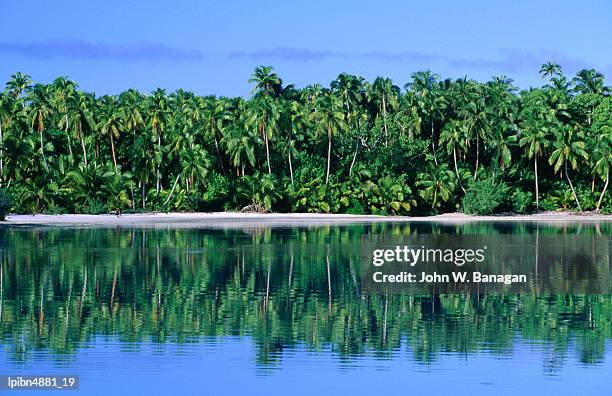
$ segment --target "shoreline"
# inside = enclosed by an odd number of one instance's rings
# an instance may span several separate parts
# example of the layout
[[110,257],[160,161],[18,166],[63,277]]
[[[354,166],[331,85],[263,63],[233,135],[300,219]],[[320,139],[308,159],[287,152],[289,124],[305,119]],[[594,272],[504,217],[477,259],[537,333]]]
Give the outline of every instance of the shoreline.
[[267,214],[230,212],[213,212],[211,213],[158,213],[124,214],[118,217],[111,214],[94,215],[76,214],[50,215],[46,214],[26,215],[9,215],[5,222],[0,222],[0,226],[134,226],[154,226],[158,225],[171,226],[239,226],[251,227],[261,225],[277,226],[322,225],[359,223],[406,222],[431,222],[445,224],[461,224],[473,222],[524,222],[569,224],[574,223],[612,222],[612,215],[589,213],[557,212],[548,212],[525,215],[495,215],[483,216],[452,213],[422,217],[335,214],[299,213],[271,213]]

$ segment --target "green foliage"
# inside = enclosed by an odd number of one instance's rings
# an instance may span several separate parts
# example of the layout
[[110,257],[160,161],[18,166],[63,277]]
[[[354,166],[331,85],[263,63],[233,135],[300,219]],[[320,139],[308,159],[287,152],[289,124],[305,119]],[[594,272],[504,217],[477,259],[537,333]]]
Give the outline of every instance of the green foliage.
[[4,221],[6,216],[11,208],[12,206],[12,200],[10,195],[8,191],[4,188],[0,188],[0,221]]
[[498,208],[502,205],[507,198],[509,192],[509,188],[504,182],[496,180],[494,177],[490,176],[487,178],[475,181],[470,184],[462,201],[463,212],[469,214],[489,215],[495,213]]
[[230,193],[230,187],[227,178],[217,172],[214,171],[209,173],[207,180],[207,184],[203,194],[201,202],[199,205],[200,210],[209,211],[220,211],[225,209],[224,205]]
[[523,191],[519,189],[515,189],[512,194],[511,199],[511,207],[514,213],[523,214],[527,212],[532,205],[533,199],[533,194],[527,191]]
[[[254,202],[276,211],[402,215],[424,215],[455,211],[461,207],[474,213],[509,210],[521,213],[534,209],[603,210],[609,206],[609,179],[612,162],[611,101],[603,75],[592,69],[580,70],[573,80],[563,75],[558,64],[543,64],[544,86],[519,92],[509,78],[497,77],[483,83],[470,79],[444,80],[429,71],[415,72],[403,90],[388,78],[379,77],[370,83],[361,77],[342,73],[326,87],[316,83],[302,88],[286,85],[270,66],[258,67],[249,80],[254,85],[251,98],[203,97],[181,89],[171,93],[159,88],[147,95],[131,89],[116,95],[99,96],[78,90],[76,83],[62,77],[49,84],[32,84],[30,76],[15,72],[0,95],[0,124],[2,128],[2,185],[8,187],[16,213],[40,213],[148,211],[204,211],[237,210]],[[487,179],[489,175],[502,175],[509,194],[503,202],[487,201],[491,191],[477,193],[471,182]]]

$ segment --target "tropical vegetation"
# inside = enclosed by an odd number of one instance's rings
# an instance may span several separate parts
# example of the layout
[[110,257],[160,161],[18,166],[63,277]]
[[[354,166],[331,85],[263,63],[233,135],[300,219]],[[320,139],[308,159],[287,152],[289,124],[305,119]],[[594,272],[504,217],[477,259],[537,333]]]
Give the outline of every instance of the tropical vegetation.
[[[344,72],[326,87],[316,84],[300,88],[285,83],[271,67],[258,67],[248,81],[254,86],[250,98],[202,96],[180,89],[170,93],[161,88],[147,94],[130,89],[117,95],[99,95],[79,90],[76,82],[61,76],[49,84],[33,83],[29,75],[13,73],[0,95],[0,187],[7,189],[15,213],[97,213],[129,211],[205,211],[238,210],[248,205],[275,212],[315,212],[420,215],[466,210],[473,213],[550,210],[585,210],[612,211],[612,198],[608,190],[612,153],[612,107],[609,89],[602,74],[592,69],[581,70],[571,79],[564,75],[559,65],[547,62],[541,69],[543,86],[520,91],[507,76],[500,76],[483,83],[468,79],[443,79],[428,70],[414,73],[402,89],[387,78],[378,77],[372,82]],[[505,193],[485,192],[483,196],[474,191],[502,186]],[[499,196],[492,206],[486,195]]]

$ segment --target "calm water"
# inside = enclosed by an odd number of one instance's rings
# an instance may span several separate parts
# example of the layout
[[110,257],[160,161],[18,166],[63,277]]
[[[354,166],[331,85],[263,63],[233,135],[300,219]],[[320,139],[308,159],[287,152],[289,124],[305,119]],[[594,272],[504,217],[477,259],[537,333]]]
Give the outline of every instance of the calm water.
[[[524,224],[476,224],[456,226],[425,224],[388,224],[283,228],[251,226],[247,229],[157,228],[0,228],[0,375],[51,374],[80,375],[81,394],[309,394],[451,393],[458,394],[497,393],[604,394],[612,392],[612,294],[548,293],[537,290],[518,293],[367,295],[361,292],[362,245],[382,236],[450,234],[554,236],[562,241],[576,235],[586,238],[585,250],[612,246],[612,222],[594,224],[551,226]],[[610,285],[610,255],[592,265],[601,282]],[[571,275],[566,266],[557,271]]]

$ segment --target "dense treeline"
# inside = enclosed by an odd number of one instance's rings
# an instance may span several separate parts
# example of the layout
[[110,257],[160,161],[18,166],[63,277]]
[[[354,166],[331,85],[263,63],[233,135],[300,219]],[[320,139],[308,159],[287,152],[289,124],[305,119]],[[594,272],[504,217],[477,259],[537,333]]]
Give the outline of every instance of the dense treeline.
[[[450,353],[465,355],[485,352],[505,356],[515,351],[518,343],[541,346],[547,356],[542,363],[546,372],[558,372],[568,360],[575,359],[585,364],[601,364],[612,335],[612,296],[569,293],[546,294],[534,287],[527,293],[470,294],[368,295],[360,293],[361,241],[381,235],[407,235],[451,232],[488,235],[507,233],[507,225],[488,224],[442,227],[435,224],[379,224],[350,227],[332,227],[234,230],[170,229],[103,229],[29,228],[0,230],[0,334],[0,347],[16,360],[29,361],[37,351],[51,351],[65,362],[65,355],[91,346],[98,336],[111,336],[129,343],[192,343],[200,337],[252,337],[257,352],[256,364],[265,366],[277,363],[290,351],[305,345],[310,350],[332,351],[346,360],[370,353],[389,359],[405,348],[414,361],[428,363]],[[578,225],[551,228],[524,223],[513,229],[514,235],[575,235],[577,231],[599,243],[601,235],[612,235],[611,223],[592,226]],[[602,281],[610,281],[610,260],[596,263]],[[568,281],[566,270],[556,272],[561,284]],[[62,249],[55,248],[61,240]]]
[[414,73],[402,90],[386,77],[369,82],[360,77],[342,73],[327,88],[316,84],[299,89],[287,84],[269,67],[258,67],[249,80],[254,87],[251,98],[202,97],[180,89],[170,94],[161,88],[147,95],[131,89],[118,95],[99,96],[78,90],[76,83],[63,76],[48,84],[33,84],[29,76],[19,73],[12,75],[0,97],[0,174],[2,186],[8,189],[14,212],[93,213],[120,210],[210,211],[240,209],[247,205],[274,211],[398,214],[427,214],[461,210],[472,213],[569,209],[612,211],[612,199],[607,191],[612,160],[612,104],[603,75],[592,69],[581,70],[572,80],[564,76],[558,64],[547,63],[539,70],[546,85],[519,92],[504,75],[483,83],[468,79],[444,80],[428,71]]

